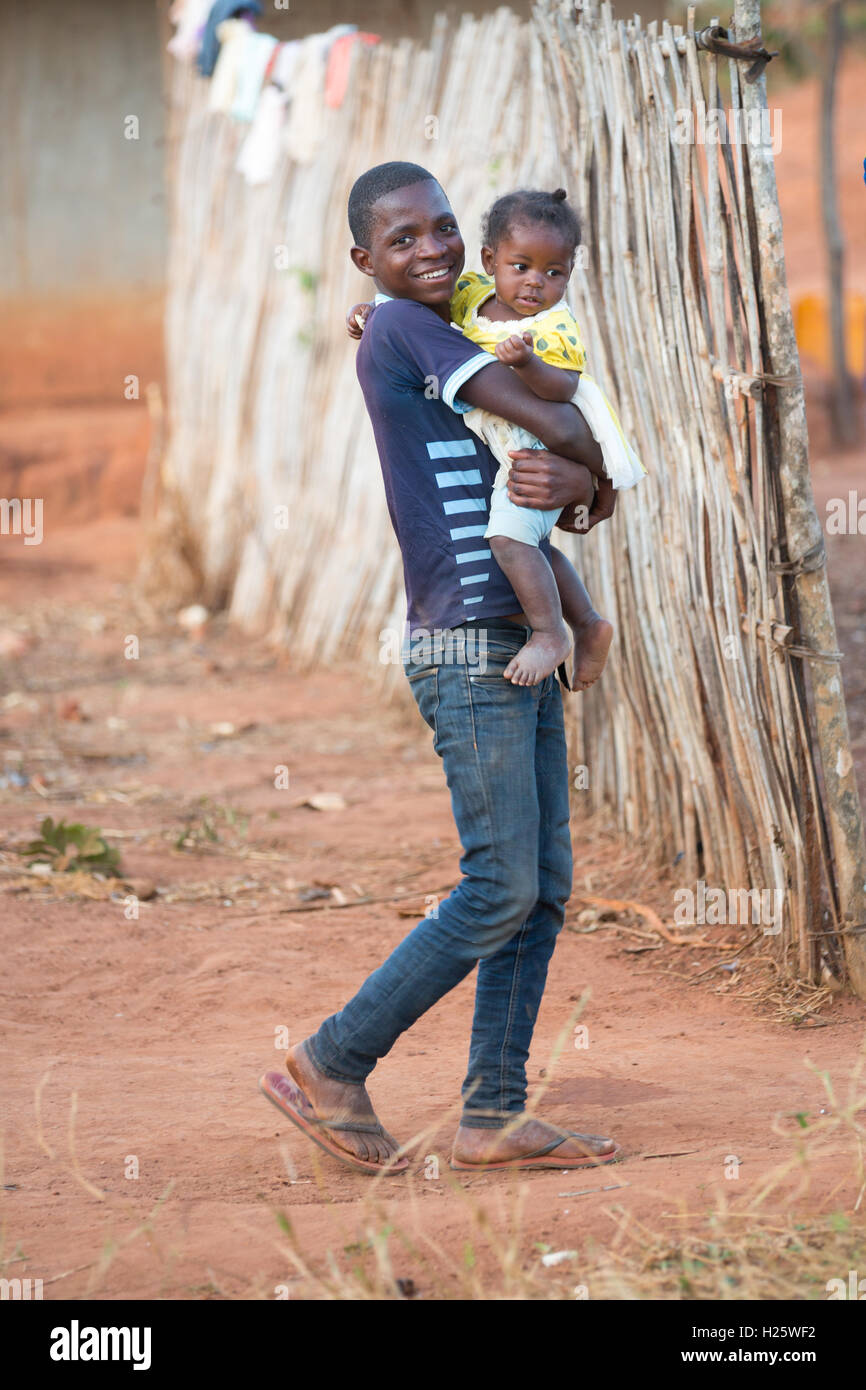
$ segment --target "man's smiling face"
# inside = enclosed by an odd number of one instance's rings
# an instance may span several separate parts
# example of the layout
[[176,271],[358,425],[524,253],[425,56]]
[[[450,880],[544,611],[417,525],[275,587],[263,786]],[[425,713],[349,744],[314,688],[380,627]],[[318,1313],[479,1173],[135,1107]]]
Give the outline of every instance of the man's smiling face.
[[379,199],[373,210],[373,222],[369,248],[354,247],[351,254],[359,269],[373,277],[379,290],[393,298],[408,298],[429,306],[443,317],[449,317],[448,306],[465,261],[465,247],[455,218],[444,192],[435,180],[429,179],[397,189]]

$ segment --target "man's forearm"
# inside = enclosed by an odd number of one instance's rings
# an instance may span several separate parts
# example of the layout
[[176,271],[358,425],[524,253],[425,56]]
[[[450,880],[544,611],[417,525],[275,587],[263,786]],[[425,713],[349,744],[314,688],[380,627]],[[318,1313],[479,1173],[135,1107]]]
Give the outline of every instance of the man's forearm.
[[539,437],[550,451],[585,466],[596,476],[604,476],[604,471],[602,451],[581,412],[571,403],[560,404],[550,407],[550,403],[544,403],[557,412],[545,433],[539,433]]
[[460,397],[469,404],[489,411],[523,427],[533,434],[552,452],[577,463],[581,463],[597,476],[603,476],[602,453],[581,413],[572,403],[545,401],[534,394],[512,369],[493,359],[490,365],[479,371],[460,388]]

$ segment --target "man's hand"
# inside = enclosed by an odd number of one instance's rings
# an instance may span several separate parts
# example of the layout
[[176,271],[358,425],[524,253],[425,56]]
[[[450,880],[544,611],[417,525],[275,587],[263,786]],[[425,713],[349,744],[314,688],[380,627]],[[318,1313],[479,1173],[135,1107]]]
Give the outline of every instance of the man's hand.
[[563,508],[559,518],[556,523],[557,528],[573,534],[585,534],[589,529],[589,511],[587,507],[573,503],[569,503]]
[[608,478],[599,481],[594,501],[589,509],[582,505],[572,504],[565,506],[555,526],[565,531],[576,534],[585,534],[601,521],[610,518],[615,511],[616,494]]
[[601,521],[612,518],[615,510],[617,494],[610,479],[605,477],[598,480],[595,499],[590,509],[587,526],[587,530],[590,530]]
[[591,519],[595,493],[592,475],[586,467],[542,449],[509,450],[513,462],[507,486],[510,499],[516,504],[541,509],[561,508],[573,503],[590,509]]
[[348,313],[346,319],[346,326],[349,336],[357,340],[361,338],[366,321],[373,309],[373,305],[369,303],[360,303],[352,306]]
[[507,339],[497,344],[494,350],[498,360],[511,367],[524,367],[531,361],[534,355],[533,350],[533,340],[531,334],[527,332],[522,335],[512,335]]

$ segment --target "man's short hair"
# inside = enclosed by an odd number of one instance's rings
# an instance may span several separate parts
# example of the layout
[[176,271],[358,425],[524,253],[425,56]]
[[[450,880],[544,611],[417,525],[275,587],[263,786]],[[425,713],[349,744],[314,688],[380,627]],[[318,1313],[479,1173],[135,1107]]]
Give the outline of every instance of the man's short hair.
[[377,201],[398,189],[427,180],[436,182],[435,176],[418,164],[400,161],[391,161],[373,167],[360,176],[355,182],[350,193],[348,205],[348,218],[351,232],[356,245],[369,249],[373,226],[373,210]]

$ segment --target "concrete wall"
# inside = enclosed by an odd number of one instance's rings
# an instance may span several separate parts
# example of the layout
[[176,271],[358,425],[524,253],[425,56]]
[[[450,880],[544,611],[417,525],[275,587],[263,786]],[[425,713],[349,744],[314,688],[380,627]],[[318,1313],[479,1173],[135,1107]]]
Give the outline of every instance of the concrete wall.
[[[143,288],[162,284],[165,253],[163,117],[158,19],[156,8],[139,0],[71,0],[20,6],[1,0],[3,43],[0,52],[0,101],[2,105],[2,200],[0,204],[0,238],[13,252],[0,268],[0,293],[64,292],[75,290]],[[125,117],[138,117],[139,139],[125,138]]]
[[[161,313],[166,243],[163,113],[159,14],[147,0],[45,0],[27,6],[0,0],[0,237],[5,250],[0,266],[3,330],[0,340],[0,399],[5,405],[35,400],[122,399],[122,377],[135,371],[146,380],[162,373]],[[139,139],[125,139],[125,118],[137,116]]]

